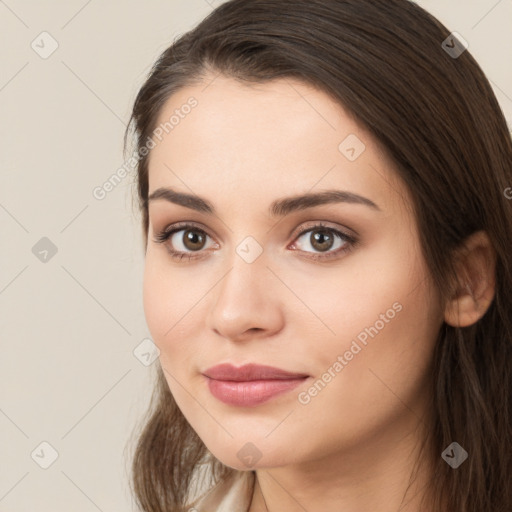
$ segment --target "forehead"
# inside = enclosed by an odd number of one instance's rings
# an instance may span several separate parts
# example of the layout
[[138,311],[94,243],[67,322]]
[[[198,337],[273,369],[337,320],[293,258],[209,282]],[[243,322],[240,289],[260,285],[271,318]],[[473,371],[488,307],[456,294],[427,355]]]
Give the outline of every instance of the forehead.
[[398,198],[403,199],[407,192],[394,171],[392,163],[378,143],[340,104],[323,92],[307,84],[286,78],[258,84],[245,84],[221,75],[206,79],[200,84],[183,88],[171,96],[162,108],[157,121],[158,137],[153,136],[156,146],[151,150],[149,164],[149,193],[160,187],[171,187],[209,197],[223,196],[223,191],[236,202],[235,192],[239,200],[270,203],[270,197],[282,197],[306,192],[337,188],[364,195],[380,205],[383,210],[391,208]]

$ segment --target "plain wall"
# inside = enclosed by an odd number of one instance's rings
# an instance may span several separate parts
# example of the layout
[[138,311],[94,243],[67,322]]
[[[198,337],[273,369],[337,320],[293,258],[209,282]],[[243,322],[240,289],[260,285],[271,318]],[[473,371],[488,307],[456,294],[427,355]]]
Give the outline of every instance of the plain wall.
[[[1,233],[0,286],[0,512],[111,511],[132,511],[124,449],[137,420],[142,416],[151,394],[154,365],[145,366],[132,352],[149,335],[145,322],[142,303],[143,250],[139,218],[132,207],[132,172],[101,200],[92,194],[123,165],[122,140],[131,105],[151,65],[162,50],[212,10],[207,0],[101,1],[43,1],[9,0],[0,3],[1,63],[0,88],[0,227]],[[470,50],[489,78],[510,125],[512,121],[512,2],[505,0],[435,0],[417,2],[468,41]],[[49,443],[59,456],[46,470],[40,466],[51,462],[52,449],[41,442]],[[59,46],[47,59],[39,55],[50,50],[53,38]],[[52,36],[39,36],[44,30]]]

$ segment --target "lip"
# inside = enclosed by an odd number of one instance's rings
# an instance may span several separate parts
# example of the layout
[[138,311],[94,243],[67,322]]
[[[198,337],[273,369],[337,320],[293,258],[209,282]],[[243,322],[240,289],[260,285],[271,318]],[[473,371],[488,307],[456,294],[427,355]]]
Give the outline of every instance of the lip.
[[230,364],[221,364],[206,370],[203,374],[207,380],[209,389],[213,396],[224,403],[235,406],[246,407],[253,407],[263,403],[281,394],[291,390],[299,385],[309,378],[308,374],[290,372],[270,366],[253,364],[247,364],[240,367],[236,367]]
[[223,363],[210,368],[203,372],[204,375],[212,379],[226,381],[235,381],[240,382],[244,381],[267,380],[274,380],[295,379],[310,376],[303,373],[295,373],[286,371],[275,367],[255,364],[248,364],[238,367],[228,363]]

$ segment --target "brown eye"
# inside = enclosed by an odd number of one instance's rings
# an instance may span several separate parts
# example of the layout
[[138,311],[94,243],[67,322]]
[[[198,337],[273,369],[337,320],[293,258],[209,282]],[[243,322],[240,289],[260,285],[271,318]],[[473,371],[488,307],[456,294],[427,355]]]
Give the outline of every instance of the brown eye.
[[332,248],[334,241],[334,237],[328,231],[324,230],[316,230],[311,232],[310,239],[310,243],[312,247],[319,251],[324,252]]
[[184,235],[181,236],[184,247],[192,251],[197,251],[202,249],[204,245],[206,238],[206,234],[196,229],[190,229],[186,230],[182,230],[178,232],[184,231]]
[[[358,241],[355,237],[320,223],[303,230],[298,234],[292,246],[293,249],[299,248],[300,252],[309,253],[311,259],[317,260],[337,257],[355,247]],[[211,238],[211,246],[219,247],[204,230],[192,224],[184,223],[167,228],[155,236],[154,241],[165,245],[172,258],[179,260],[185,259],[189,260],[205,256],[208,252],[207,239]],[[297,243],[301,238],[305,238],[305,242]],[[308,246],[312,249],[307,251]],[[304,236],[309,233],[309,237]]]
[[[350,250],[356,245],[357,241],[354,237],[346,234],[336,229],[326,226],[322,224],[318,224],[301,231],[294,242],[293,247],[299,248],[301,252],[309,253],[312,259],[334,258]],[[305,241],[300,242],[301,238]]]
[[181,224],[164,230],[155,236],[154,241],[165,245],[172,257],[180,260],[184,258],[189,259],[201,256],[208,251],[202,249],[205,249],[207,238],[211,238],[206,232],[201,229],[190,224]]

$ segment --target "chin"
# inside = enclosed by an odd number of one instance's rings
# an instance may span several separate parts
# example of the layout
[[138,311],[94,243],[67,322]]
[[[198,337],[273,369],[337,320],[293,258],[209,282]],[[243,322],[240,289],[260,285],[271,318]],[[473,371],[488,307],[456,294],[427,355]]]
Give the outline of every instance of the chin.
[[219,446],[211,447],[207,446],[211,453],[221,462],[225,465],[237,470],[246,471],[284,466],[293,462],[290,458],[290,454],[294,454],[296,460],[297,452],[291,447],[287,447],[282,445],[274,446],[272,443],[255,441],[253,442],[244,436],[243,440],[234,440],[227,446]]

